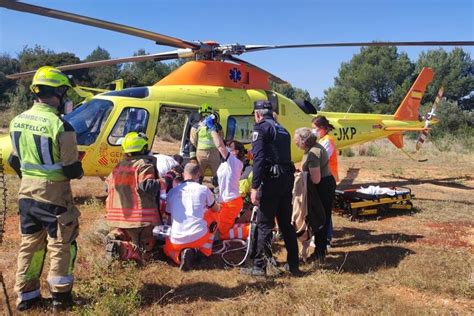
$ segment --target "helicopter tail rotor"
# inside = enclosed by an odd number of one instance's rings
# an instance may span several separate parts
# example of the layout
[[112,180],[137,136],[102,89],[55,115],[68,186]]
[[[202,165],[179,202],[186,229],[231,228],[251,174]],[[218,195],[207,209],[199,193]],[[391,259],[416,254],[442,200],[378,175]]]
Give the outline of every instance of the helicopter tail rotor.
[[436,119],[436,111],[437,107],[441,100],[444,93],[444,89],[445,88],[441,87],[438,92],[435,100],[432,106],[432,107],[431,111],[426,114],[425,119],[425,124],[424,129],[420,134],[416,144],[416,151],[419,151],[424,143],[429,133],[429,131],[431,124],[434,119]]

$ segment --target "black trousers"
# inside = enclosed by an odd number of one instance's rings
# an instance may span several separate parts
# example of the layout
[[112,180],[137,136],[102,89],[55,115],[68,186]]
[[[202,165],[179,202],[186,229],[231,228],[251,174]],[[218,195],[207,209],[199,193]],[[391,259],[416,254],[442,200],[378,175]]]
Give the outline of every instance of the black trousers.
[[316,251],[318,255],[324,255],[326,251],[327,247],[327,239],[328,227],[332,214],[332,210],[335,193],[336,183],[333,175],[322,178],[319,184],[315,185],[317,191],[323,207],[326,216],[326,220],[324,226],[314,234],[315,238]]
[[291,268],[297,268],[299,264],[298,259],[298,248],[296,232],[294,228],[291,224],[292,208],[292,193],[294,182],[294,173],[285,173],[276,179],[266,179],[262,185],[262,195],[260,201],[260,207],[257,215],[256,248],[254,260],[254,267],[265,268],[267,263],[266,258],[271,256],[272,231],[275,225],[275,218],[277,219],[280,230],[282,234],[287,252],[287,262]]

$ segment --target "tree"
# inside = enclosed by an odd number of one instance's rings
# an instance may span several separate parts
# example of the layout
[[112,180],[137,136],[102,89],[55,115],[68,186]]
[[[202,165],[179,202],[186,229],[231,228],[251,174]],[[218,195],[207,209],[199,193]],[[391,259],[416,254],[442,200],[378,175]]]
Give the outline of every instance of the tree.
[[20,70],[23,71],[34,70],[38,68],[46,65],[53,66],[58,66],[70,64],[79,63],[80,59],[72,53],[67,52],[57,53],[51,50],[47,50],[37,45],[33,48],[29,48],[27,45],[18,55],[18,58],[20,62]]
[[324,99],[327,110],[338,111],[347,111],[352,104],[352,112],[393,113],[411,84],[414,66],[405,53],[399,54],[396,47],[391,46],[389,47],[362,47],[359,54],[354,55],[350,62],[342,63],[338,75],[335,79],[335,86],[326,90]]
[[[152,85],[170,73],[171,69],[169,65],[161,62],[155,61],[146,61],[142,62],[132,63],[125,65],[120,74],[120,76],[124,79],[126,86],[148,86]],[[146,50],[141,49],[133,54],[134,56],[143,55],[147,55]]]
[[316,97],[312,98],[309,92],[300,88],[293,87],[292,85],[288,83],[284,84],[277,84],[273,82],[271,82],[271,88],[272,90],[281,94],[292,100],[300,99],[305,100],[310,102],[314,105],[317,110],[319,110],[322,102],[323,101]]
[[[110,65],[112,66],[107,66],[91,68],[88,70],[89,84],[95,87],[103,87],[117,78],[119,73],[119,65]],[[84,61],[87,62],[103,60],[107,60],[110,59],[110,53],[106,50],[99,46],[88,55]]]
[[474,63],[469,54],[461,48],[456,48],[448,53],[442,49],[432,50],[421,53],[416,65],[416,71],[419,72],[424,67],[431,67],[434,72],[434,77],[433,81],[428,87],[423,100],[433,101],[441,85],[445,87],[444,97],[448,100],[453,101],[457,101],[464,97],[469,95],[474,89]]
[[33,102],[33,97],[32,95],[27,88],[22,85],[17,85],[15,90],[10,96],[10,107],[13,111],[13,114],[18,114],[26,110],[30,107]]
[[[466,137],[474,137],[474,112],[463,110],[458,106],[457,102],[443,100],[439,105],[437,109],[437,115],[439,122],[433,126],[430,132],[430,138],[435,139],[445,136],[450,135],[461,138]],[[427,106],[431,106],[431,104],[427,104]]]
[[[37,45],[33,48],[29,48],[27,45],[18,55],[18,59],[20,64],[20,71],[24,71],[35,70],[43,66],[58,66],[79,63],[80,59],[72,53],[67,52],[55,53],[54,51],[45,49]],[[84,81],[84,77],[87,73],[87,69],[79,69],[81,70],[68,71],[67,74],[71,74],[76,79]],[[20,83],[27,87],[31,83],[32,77],[29,78],[21,79]]]
[[8,55],[4,54],[5,55],[0,55],[0,102],[8,102],[9,100],[8,96],[15,90],[16,85],[16,81],[6,78],[6,75],[15,73],[19,71],[19,63],[17,59],[12,58]]

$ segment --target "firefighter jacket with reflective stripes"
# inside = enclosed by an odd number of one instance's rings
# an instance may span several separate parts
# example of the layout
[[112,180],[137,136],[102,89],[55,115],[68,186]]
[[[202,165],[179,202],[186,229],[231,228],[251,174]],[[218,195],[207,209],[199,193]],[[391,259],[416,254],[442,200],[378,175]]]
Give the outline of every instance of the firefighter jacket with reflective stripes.
[[108,224],[113,227],[124,228],[129,228],[144,227],[150,225],[160,225],[158,209],[158,203],[160,188],[160,183],[156,167],[156,159],[152,156],[131,156],[124,159],[116,166],[106,180],[108,188],[108,195],[106,204],[107,220]]
[[[201,121],[200,123],[196,124],[191,128],[190,135],[190,142],[195,148],[192,149],[203,150],[211,150],[216,148],[216,147],[213,141],[212,136],[209,130],[205,127]],[[222,127],[217,123],[216,129],[220,136],[224,138]]]
[[81,177],[83,172],[81,164],[78,159],[76,135],[73,128],[70,124],[59,117],[56,108],[50,106],[42,103],[35,103],[31,109],[24,112],[14,118],[10,124],[10,131],[13,147],[12,155],[19,164],[19,169],[23,178],[29,178],[47,180],[54,182],[67,180]]

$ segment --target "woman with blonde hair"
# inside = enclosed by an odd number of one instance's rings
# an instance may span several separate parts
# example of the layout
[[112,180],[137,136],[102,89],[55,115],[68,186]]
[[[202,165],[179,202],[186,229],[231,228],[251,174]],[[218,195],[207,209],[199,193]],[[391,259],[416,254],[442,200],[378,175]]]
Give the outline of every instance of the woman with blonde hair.
[[[336,183],[329,168],[329,157],[327,152],[322,145],[318,143],[317,138],[309,128],[300,128],[295,131],[294,138],[295,145],[304,151],[304,155],[301,163],[302,171],[308,172],[307,188],[308,192],[307,197],[308,201],[308,212],[315,239],[316,250],[312,257],[319,259],[320,262],[324,262],[327,246],[327,233],[329,220],[331,217],[332,206],[336,187]],[[322,212],[317,207],[322,204],[324,210],[325,220],[318,223],[311,223],[311,218],[321,218],[317,214]]]

